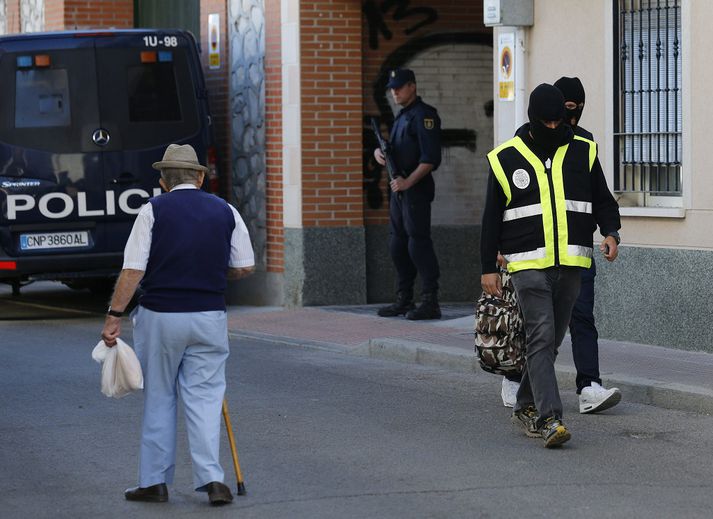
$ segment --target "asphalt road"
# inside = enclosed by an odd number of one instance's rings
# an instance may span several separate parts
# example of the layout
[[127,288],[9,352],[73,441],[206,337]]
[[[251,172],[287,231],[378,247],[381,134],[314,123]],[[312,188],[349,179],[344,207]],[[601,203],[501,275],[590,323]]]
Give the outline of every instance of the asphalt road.
[[[392,518],[625,517],[629,518],[710,517],[713,500],[713,417],[624,403],[601,416],[575,414],[575,395],[565,393],[566,418],[574,439],[560,450],[547,450],[509,424],[509,411],[500,405],[497,377],[472,377],[447,371],[254,341],[233,341],[228,368],[228,397],[248,493],[226,508],[209,509],[204,494],[193,493],[183,419],[180,424],[176,478],[167,504],[128,503],[123,498],[123,488],[135,485],[141,404],[139,393],[115,402],[99,393],[99,366],[89,357],[103,321],[97,314],[65,316],[66,306],[52,315],[52,301],[39,301],[48,308],[41,320],[3,320],[0,325],[0,516],[6,518],[194,517],[289,518]],[[221,455],[230,486],[236,486],[226,438]]]

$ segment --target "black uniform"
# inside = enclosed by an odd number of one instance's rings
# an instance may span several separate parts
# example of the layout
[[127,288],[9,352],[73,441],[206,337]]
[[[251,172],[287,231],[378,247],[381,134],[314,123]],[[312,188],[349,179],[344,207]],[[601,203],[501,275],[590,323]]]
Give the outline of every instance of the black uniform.
[[[435,186],[432,174],[428,173],[416,184],[409,189],[398,193],[391,193],[390,206],[390,252],[398,274],[398,292],[412,292],[415,278],[418,272],[422,277],[422,293],[435,295],[438,289],[439,267],[431,239],[431,206],[435,193]],[[441,146],[440,141],[441,125],[437,110],[417,97],[415,101],[401,110],[394,123],[390,137],[393,157],[400,172],[406,178],[421,163],[432,164],[434,172],[441,163]]]

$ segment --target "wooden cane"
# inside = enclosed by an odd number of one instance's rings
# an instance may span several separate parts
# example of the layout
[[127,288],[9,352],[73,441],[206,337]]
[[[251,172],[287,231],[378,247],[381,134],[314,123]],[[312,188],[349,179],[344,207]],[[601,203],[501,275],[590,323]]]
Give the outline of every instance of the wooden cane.
[[243,478],[239,463],[237,451],[232,427],[228,411],[227,400],[224,398],[222,406],[222,412],[225,423],[233,461],[237,482],[237,494],[242,496],[246,494],[246,492]]

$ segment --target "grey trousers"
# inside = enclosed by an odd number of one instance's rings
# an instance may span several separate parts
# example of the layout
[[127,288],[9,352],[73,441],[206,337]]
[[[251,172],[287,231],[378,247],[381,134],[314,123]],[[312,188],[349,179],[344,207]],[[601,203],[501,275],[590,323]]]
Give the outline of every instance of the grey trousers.
[[564,337],[569,324],[572,311],[580,290],[581,269],[574,267],[553,267],[541,270],[527,270],[514,273],[512,279],[523,314],[526,334],[526,365],[517,396],[516,411],[534,404],[539,413],[538,427],[549,417],[562,418],[563,412],[554,367],[557,351]]

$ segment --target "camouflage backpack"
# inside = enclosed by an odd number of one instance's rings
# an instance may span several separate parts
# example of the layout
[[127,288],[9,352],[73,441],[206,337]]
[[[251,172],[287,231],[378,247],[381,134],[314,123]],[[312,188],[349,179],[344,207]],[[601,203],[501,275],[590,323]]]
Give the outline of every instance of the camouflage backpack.
[[501,272],[503,298],[492,296],[484,292],[476,303],[475,318],[475,351],[482,369],[489,372],[502,375],[518,373],[522,371],[525,361],[525,336],[523,318],[518,303],[511,277],[507,272]]

